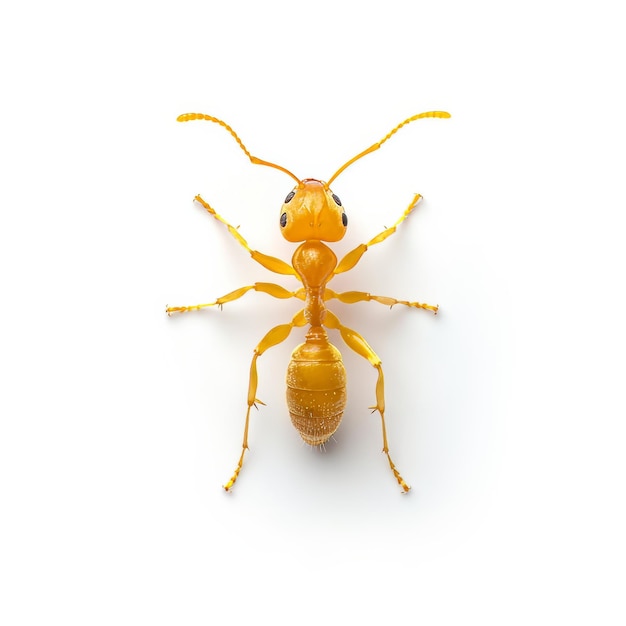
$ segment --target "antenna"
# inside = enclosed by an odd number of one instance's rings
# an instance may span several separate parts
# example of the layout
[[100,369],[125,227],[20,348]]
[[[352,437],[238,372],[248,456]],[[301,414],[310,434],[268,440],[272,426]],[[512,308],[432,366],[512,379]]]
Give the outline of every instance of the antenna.
[[338,169],[328,181],[326,185],[327,189],[333,181],[346,169],[356,161],[370,153],[378,149],[399,130],[399,129],[413,121],[424,118],[449,118],[452,116],[448,113],[443,111],[431,111],[418,114],[408,118],[394,128],[384,137],[378,142],[374,144],[367,149],[351,159]]
[[239,137],[231,127],[223,121],[219,119],[209,115],[198,113],[187,113],[180,115],[177,119],[178,122],[186,122],[196,120],[204,120],[213,122],[218,124],[227,130],[237,142],[240,147],[248,157],[252,163],[271,167],[284,172],[294,179],[301,186],[301,181],[295,175],[285,168],[276,164],[262,160],[256,157],[252,156]]

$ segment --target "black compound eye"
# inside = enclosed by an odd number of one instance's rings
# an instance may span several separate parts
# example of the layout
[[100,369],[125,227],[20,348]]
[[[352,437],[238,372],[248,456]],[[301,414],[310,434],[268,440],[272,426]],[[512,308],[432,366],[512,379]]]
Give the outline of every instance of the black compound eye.
[[347,227],[348,223],[348,219],[346,213],[342,213],[342,223],[344,227]]
[[[286,197],[284,202],[285,204],[290,202],[293,198],[295,195],[295,191],[292,190]],[[281,218],[281,223],[282,221],[282,216]],[[285,217],[286,219],[286,216]]]
[[283,229],[286,226],[287,222],[287,215],[286,213],[282,213],[282,214],[280,217],[280,225]]
[[332,197],[335,202],[338,206],[342,206],[342,204],[340,199],[336,194],[332,194]]

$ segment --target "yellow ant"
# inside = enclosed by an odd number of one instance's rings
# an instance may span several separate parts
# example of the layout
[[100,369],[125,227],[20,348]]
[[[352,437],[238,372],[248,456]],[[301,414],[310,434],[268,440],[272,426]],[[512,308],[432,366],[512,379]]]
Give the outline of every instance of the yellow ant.
[[293,255],[291,264],[251,249],[239,232],[198,195],[194,198],[217,220],[224,224],[232,235],[250,254],[255,261],[273,273],[295,276],[304,286],[294,292],[272,283],[258,283],[240,288],[210,303],[166,308],[166,314],[181,313],[232,302],[252,290],[280,299],[297,298],[304,301],[304,308],[295,315],[290,323],[279,325],[271,329],[255,348],[251,364],[242,452],[233,475],[223,488],[229,492],[238,478],[248,446],[250,408],[262,402],[256,398],[258,379],[256,365],[257,359],[270,348],[285,341],[294,327],[310,326],[303,343],[293,351],[287,372],[287,403],[292,422],[305,442],[313,446],[323,445],[338,429],[346,403],[346,373],[339,350],[330,343],[325,328],[338,330],[347,346],[369,361],[378,373],[376,388],[376,405],[370,408],[380,413],[382,424],[383,448],[394,476],[405,493],[411,490],[396,468],[389,453],[385,421],[384,380],[380,358],[359,333],[341,324],[337,316],[326,308],[326,302],[333,299],[349,304],[365,301],[374,301],[391,307],[397,304],[437,312],[438,306],[353,291],[339,293],[327,288],[328,282],[336,275],[353,269],[370,246],[380,243],[393,234],[399,224],[407,218],[422,197],[419,193],[415,195],[404,212],[394,225],[348,253],[338,262],[335,254],[324,242],[337,242],[343,238],[347,229],[348,219],[339,197],[331,191],[330,185],[343,171],[359,159],[376,150],[406,124],[422,118],[450,118],[449,112],[431,111],[409,117],[393,129],[382,139],[341,166],[327,182],[315,179],[300,179],[284,167],[253,157],[233,129],[220,119],[205,114],[191,113],[180,115],[176,121],[207,120],[218,124],[229,132],[253,164],[265,165],[283,171],[298,183],[287,195],[280,212],[279,223],[283,237],[289,242],[300,243]]

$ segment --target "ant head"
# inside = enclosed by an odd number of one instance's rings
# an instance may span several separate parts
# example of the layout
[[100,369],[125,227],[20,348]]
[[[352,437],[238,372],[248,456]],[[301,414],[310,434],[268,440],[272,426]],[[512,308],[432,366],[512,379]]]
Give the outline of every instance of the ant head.
[[359,159],[377,150],[400,129],[407,124],[422,118],[448,118],[451,114],[441,111],[431,111],[415,115],[401,122],[379,141],[349,160],[336,171],[326,183],[315,179],[300,179],[287,169],[277,164],[262,160],[252,155],[232,128],[222,120],[209,115],[197,113],[189,113],[181,115],[177,118],[180,123],[195,120],[204,120],[216,123],[229,132],[252,163],[271,167],[287,174],[297,182],[296,186],[286,197],[280,215],[281,232],[287,241],[294,242],[312,240],[335,242],[341,240],[345,234],[348,221],[339,199],[330,189],[330,184],[346,169]]
[[280,213],[280,226],[283,237],[290,242],[298,242],[308,240],[316,240],[330,242],[336,242],[343,238],[347,229],[348,219],[338,196],[333,193],[324,182],[313,179],[303,179],[286,197]]

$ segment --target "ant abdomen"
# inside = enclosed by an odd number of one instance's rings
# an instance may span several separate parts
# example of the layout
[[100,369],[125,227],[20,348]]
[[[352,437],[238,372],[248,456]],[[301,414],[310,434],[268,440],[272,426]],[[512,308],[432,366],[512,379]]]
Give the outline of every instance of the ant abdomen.
[[318,327],[321,332],[316,334],[314,326],[307,336],[307,340],[293,351],[287,372],[287,402],[291,420],[305,442],[310,445],[315,446],[325,443],[339,427],[346,404],[346,373],[339,350],[330,343],[323,329]]

